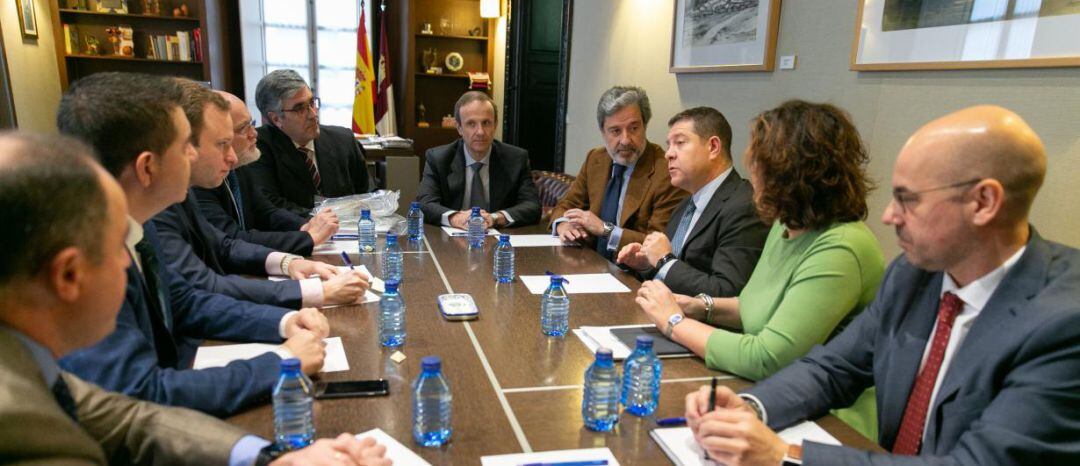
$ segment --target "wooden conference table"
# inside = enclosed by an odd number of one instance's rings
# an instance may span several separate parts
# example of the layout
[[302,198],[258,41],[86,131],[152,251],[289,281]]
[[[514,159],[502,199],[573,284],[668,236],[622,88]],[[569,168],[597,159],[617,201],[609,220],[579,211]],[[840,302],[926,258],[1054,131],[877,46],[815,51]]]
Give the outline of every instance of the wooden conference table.
[[[532,295],[520,281],[497,286],[492,276],[494,237],[489,237],[482,251],[468,249],[465,238],[451,238],[438,227],[425,226],[425,241],[416,248],[403,241],[405,274],[401,289],[406,305],[406,342],[400,349],[408,358],[398,365],[389,358],[395,351],[382,348],[377,339],[378,303],[325,309],[333,335],[342,337],[350,370],[321,375],[327,381],[386,378],[390,384],[390,396],[316,401],[314,415],[318,437],[332,437],[341,432],[361,432],[378,427],[435,465],[472,465],[485,455],[582,448],[608,447],[623,465],[671,464],[648,434],[659,418],[683,416],[685,395],[718,375],[722,383],[738,391],[750,383],[725,373],[708,370],[700,358],[664,359],[660,406],[654,415],[644,419],[623,413],[614,432],[598,433],[584,429],[580,412],[584,371],[593,360],[591,352],[572,334],[559,338],[545,337],[539,329],[540,295]],[[425,448],[414,444],[411,434],[411,384],[420,372],[420,358],[438,354],[453,394],[452,442],[440,448]],[[516,249],[517,275],[541,275],[548,271],[562,274],[610,272],[634,291],[641,283],[586,247],[533,247]],[[635,293],[571,295],[570,326],[649,323],[633,299]],[[448,322],[439,315],[436,296],[446,293],[469,293],[480,308],[480,319],[466,322]],[[264,405],[233,417],[228,421],[266,438],[273,438],[272,406]],[[844,444],[865,449],[879,448],[831,415],[817,421]],[[351,258],[381,277],[380,254],[365,254]],[[315,256],[324,261],[341,264],[340,256]],[[533,227],[508,233],[535,233],[543,231]]]

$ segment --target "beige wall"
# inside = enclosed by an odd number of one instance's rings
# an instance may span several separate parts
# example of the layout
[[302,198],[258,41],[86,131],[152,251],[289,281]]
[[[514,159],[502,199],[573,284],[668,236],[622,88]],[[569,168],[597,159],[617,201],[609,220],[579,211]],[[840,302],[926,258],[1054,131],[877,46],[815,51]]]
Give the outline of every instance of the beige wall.
[[55,132],[55,113],[61,93],[51,17],[50,2],[46,0],[34,0],[39,34],[38,38],[23,38],[20,31],[16,1],[0,1],[0,19],[8,62],[13,97],[17,120],[20,129],[42,132]]
[[1008,70],[908,72],[849,72],[849,57],[855,19],[854,2],[843,0],[787,0],[783,4],[776,56],[798,54],[798,69],[756,73],[668,74],[673,6],[673,0],[587,0],[575,2],[573,26],[568,114],[567,171],[576,174],[588,150],[601,144],[594,113],[599,94],[614,84],[632,84],[644,87],[650,96],[654,116],[648,129],[649,140],[664,145],[667,118],[684,108],[706,104],[720,109],[731,122],[734,133],[733,150],[739,170],[748,132],[748,119],[790,98],[832,102],[850,111],[871,153],[870,172],[880,186],[869,198],[872,215],[868,223],[877,235],[888,257],[898,254],[892,231],[878,220],[889,197],[889,181],[896,154],[908,135],[928,120],[963,107],[984,103],[1003,105],[1021,114],[1043,138],[1049,155],[1049,172],[1031,219],[1044,237],[1080,247],[1080,208],[1075,207],[1080,188],[1080,69]]

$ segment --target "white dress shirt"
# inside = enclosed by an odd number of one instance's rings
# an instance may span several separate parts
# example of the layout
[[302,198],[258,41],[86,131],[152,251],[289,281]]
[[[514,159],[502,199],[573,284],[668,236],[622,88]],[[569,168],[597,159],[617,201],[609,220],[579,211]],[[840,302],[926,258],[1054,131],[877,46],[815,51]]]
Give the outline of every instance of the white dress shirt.
[[[483,164],[479,170],[480,179],[485,191],[485,197],[491,205],[492,200],[490,196],[490,165],[491,149],[479,160],[474,159],[468,149],[467,145],[462,144],[466,159],[464,189],[461,207],[459,211],[471,212],[471,207],[470,203],[473,174],[474,170],[470,167],[474,163],[479,162]],[[449,217],[458,212],[452,210],[443,213],[441,220],[442,226],[450,226]],[[515,220],[504,210],[497,212],[504,217],[507,225],[512,224]]]

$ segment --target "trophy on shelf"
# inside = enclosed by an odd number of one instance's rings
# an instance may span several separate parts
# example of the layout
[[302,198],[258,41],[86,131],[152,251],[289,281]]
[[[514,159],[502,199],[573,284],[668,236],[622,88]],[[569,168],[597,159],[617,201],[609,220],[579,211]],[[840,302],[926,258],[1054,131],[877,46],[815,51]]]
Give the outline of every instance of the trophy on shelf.
[[431,125],[426,121],[426,108],[424,104],[420,101],[418,108],[418,117],[417,126],[421,128],[426,128]]
[[428,49],[424,49],[422,57],[422,63],[424,67],[425,73],[432,74],[441,74],[443,68],[434,66],[438,63],[438,52],[437,48],[430,48]]
[[424,22],[423,25],[422,29],[420,30],[420,34],[428,35],[432,35],[435,33],[432,29],[432,24],[428,22]]
[[91,34],[87,34],[85,37],[85,55],[97,55],[101,54],[100,43],[99,39],[95,35]]
[[161,4],[160,0],[142,0],[143,14],[150,15],[161,15]]

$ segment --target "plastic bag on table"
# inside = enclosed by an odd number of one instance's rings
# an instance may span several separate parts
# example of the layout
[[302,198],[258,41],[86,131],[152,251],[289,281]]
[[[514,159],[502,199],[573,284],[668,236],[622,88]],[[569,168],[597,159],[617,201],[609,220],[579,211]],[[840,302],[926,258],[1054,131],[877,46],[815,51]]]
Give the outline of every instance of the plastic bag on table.
[[373,218],[378,222],[377,218],[395,215],[397,209],[400,195],[400,191],[379,190],[369,193],[326,199],[314,208],[312,213],[316,213],[326,208],[331,208],[337,216],[341,225],[355,224],[359,218],[361,209],[369,209]]

